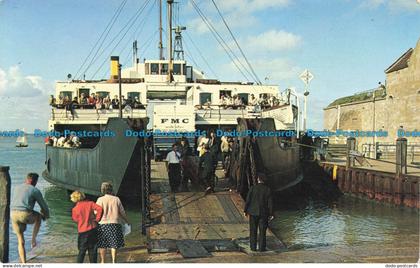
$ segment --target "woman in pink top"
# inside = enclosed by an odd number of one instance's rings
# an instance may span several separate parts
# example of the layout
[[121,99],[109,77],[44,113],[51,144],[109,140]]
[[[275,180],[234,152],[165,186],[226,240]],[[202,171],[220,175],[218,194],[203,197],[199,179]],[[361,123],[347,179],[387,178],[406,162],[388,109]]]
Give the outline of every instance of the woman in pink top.
[[106,249],[109,248],[111,249],[112,262],[115,263],[116,259],[117,249],[123,247],[124,247],[124,240],[122,227],[121,223],[121,219],[128,224],[130,224],[126,216],[125,211],[121,202],[119,198],[113,194],[113,189],[112,184],[105,182],[101,186],[101,192],[103,195],[102,197],[98,198],[96,203],[103,208],[103,213],[101,221],[99,222],[98,233],[98,246],[100,255],[101,263],[105,262]]

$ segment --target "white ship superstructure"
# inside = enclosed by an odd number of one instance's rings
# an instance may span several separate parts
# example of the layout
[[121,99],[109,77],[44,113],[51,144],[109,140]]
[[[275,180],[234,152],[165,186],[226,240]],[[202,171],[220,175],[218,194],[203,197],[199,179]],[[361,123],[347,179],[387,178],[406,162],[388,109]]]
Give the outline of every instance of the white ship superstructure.
[[[236,128],[238,118],[274,118],[276,129],[281,130],[294,130],[298,132],[299,126],[298,100],[292,89],[288,89],[280,93],[279,86],[246,81],[223,81],[207,78],[202,71],[189,64],[183,57],[181,32],[185,27],[172,28],[172,20],[169,19],[167,34],[168,46],[168,60],[163,57],[162,34],[162,28],[160,23],[159,60],[145,59],[141,63],[137,56],[137,40],[133,44],[133,54],[132,67],[121,67],[118,56],[111,56],[110,63],[110,75],[107,79],[97,80],[71,79],[70,74],[67,81],[56,82],[55,96],[52,96],[51,115],[49,122],[49,129],[63,132],[65,130],[104,130],[109,118],[117,117],[130,118],[149,118],[148,130],[184,131],[205,130],[219,128],[227,130]],[[82,103],[82,99],[91,96],[104,102],[98,105]],[[110,100],[115,98],[123,105],[109,105]],[[176,33],[175,42],[176,46],[172,49],[172,31]],[[167,0],[169,15],[173,1]]]
[[[234,126],[238,117],[247,118],[261,117],[265,114],[264,110],[276,110],[279,120],[278,129],[296,129],[296,116],[293,116],[293,102],[287,92],[282,95],[276,85],[260,85],[244,82],[222,82],[217,80],[207,79],[198,71],[187,65],[187,61],[174,61],[174,69],[181,71],[173,74],[174,82],[168,82],[167,66],[169,61],[161,60],[148,60],[133,67],[122,70],[121,80],[122,96],[125,100],[129,98],[133,100],[137,97],[144,108],[136,108],[125,106],[123,110],[123,117],[137,118],[146,117],[153,118],[153,113],[177,107],[180,112],[184,106],[186,110],[193,110],[195,124],[197,128],[208,126]],[[49,123],[50,129],[56,129],[58,125],[105,125],[109,117],[119,117],[119,110],[111,107],[98,109],[81,105],[75,105],[73,116],[63,105],[56,104],[52,109],[51,119]],[[75,99],[80,100],[82,94],[89,96],[93,94],[101,98],[119,96],[119,86],[118,79],[113,79],[117,74],[111,73],[111,79],[106,80],[84,81],[64,81],[56,83],[56,103],[60,98]],[[263,109],[259,104],[249,105],[251,93],[259,103],[265,97],[268,101],[275,98],[279,103]],[[223,103],[222,96],[230,97],[237,96],[242,99],[243,105],[228,104]],[[111,61],[111,66],[119,64],[116,56]],[[159,105],[160,109],[152,109],[153,105]],[[156,72],[152,71],[156,68]]]

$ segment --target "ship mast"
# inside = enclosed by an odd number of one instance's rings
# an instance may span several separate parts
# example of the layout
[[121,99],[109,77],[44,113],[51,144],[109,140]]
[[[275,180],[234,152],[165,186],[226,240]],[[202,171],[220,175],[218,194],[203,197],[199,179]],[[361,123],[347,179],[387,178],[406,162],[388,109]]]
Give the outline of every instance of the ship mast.
[[173,80],[173,66],[172,47],[172,5],[174,1],[172,0],[167,0],[168,8],[168,14],[167,18],[168,22],[168,27],[167,32],[168,36],[167,40],[168,44],[168,57],[169,61],[168,68],[168,81],[171,83]]
[[162,0],[158,0],[159,2],[159,42],[158,46],[159,50],[159,59],[162,60],[163,60],[163,47],[162,34],[163,30],[162,25]]

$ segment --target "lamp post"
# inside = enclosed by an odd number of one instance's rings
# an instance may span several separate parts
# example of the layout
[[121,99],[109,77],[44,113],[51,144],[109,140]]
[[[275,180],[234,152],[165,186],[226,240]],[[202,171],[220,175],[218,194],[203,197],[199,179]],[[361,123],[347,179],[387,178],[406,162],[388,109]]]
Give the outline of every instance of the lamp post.
[[122,112],[122,88],[121,69],[122,65],[120,64],[118,64],[118,75],[119,91],[119,118],[121,118],[123,117]]
[[314,75],[306,69],[303,73],[299,76],[304,83],[305,84],[304,101],[304,106],[303,125],[303,131],[306,131],[307,121],[307,98],[309,94],[308,88],[309,86],[310,81],[314,78]]
[[305,87],[304,98],[304,112],[303,123],[303,127],[304,131],[306,131],[307,121],[307,100],[309,93],[308,89],[307,91],[307,86]]

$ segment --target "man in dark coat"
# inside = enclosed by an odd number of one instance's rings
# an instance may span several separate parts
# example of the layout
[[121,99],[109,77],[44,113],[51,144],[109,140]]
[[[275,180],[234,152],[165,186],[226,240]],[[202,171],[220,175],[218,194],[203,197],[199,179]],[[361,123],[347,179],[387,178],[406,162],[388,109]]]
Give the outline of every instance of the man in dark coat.
[[213,167],[213,157],[212,153],[209,152],[209,147],[207,143],[204,148],[204,154],[200,157],[199,166],[199,171],[201,180],[203,181],[206,187],[205,193],[208,194],[212,192],[214,192],[214,188]]
[[192,155],[191,148],[187,139],[188,138],[182,137],[180,141],[180,147],[179,151],[181,156],[181,187],[182,191],[188,191],[188,181],[189,179],[187,174],[188,174],[187,170],[189,165],[188,161],[188,157]]
[[259,229],[258,246],[258,251],[266,251],[266,232],[268,225],[268,223],[273,217],[272,201],[271,192],[270,188],[264,184],[265,175],[261,173],[258,173],[258,183],[250,188],[248,193],[244,210],[244,214],[249,217],[250,235],[250,246],[252,251],[257,251],[257,232]]

